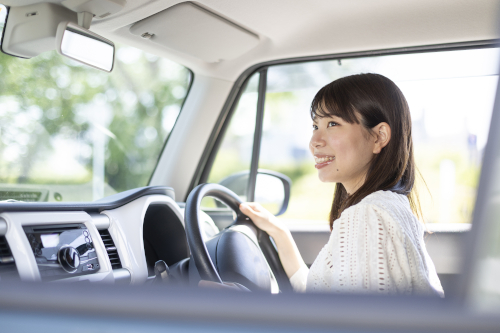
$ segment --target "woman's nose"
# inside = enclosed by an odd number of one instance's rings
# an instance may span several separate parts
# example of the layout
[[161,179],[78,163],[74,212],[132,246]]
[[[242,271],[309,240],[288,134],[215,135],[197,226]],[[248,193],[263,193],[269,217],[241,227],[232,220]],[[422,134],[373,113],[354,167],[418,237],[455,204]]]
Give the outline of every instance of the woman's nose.
[[319,131],[315,131],[312,136],[310,142],[310,146],[312,149],[317,148],[319,148],[325,146],[325,141],[318,132]]

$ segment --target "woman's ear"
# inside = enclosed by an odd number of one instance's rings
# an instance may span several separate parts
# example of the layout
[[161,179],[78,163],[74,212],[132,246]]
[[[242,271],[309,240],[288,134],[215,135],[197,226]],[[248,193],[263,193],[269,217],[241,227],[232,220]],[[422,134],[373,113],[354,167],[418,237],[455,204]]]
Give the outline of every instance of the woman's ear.
[[388,144],[391,138],[391,129],[389,125],[385,122],[382,122],[375,126],[372,130],[373,130],[375,135],[375,139],[373,151],[374,154],[379,154],[384,147]]

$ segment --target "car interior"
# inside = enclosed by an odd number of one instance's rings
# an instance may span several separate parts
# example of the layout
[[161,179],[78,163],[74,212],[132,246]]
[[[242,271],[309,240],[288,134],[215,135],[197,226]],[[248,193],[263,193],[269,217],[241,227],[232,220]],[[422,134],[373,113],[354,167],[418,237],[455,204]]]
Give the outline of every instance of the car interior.
[[[234,330],[238,322],[246,323],[242,330],[252,331],[260,324],[268,328],[321,329],[325,327],[411,331],[496,331],[500,326],[496,316],[500,308],[498,230],[496,223],[496,159],[500,146],[495,124],[499,116],[497,92],[500,53],[498,22],[500,1],[360,0],[263,1],[197,0],[0,0],[0,287],[0,317],[10,331],[35,329],[33,322],[20,320],[45,307],[46,314],[40,325],[47,325],[66,306],[65,315],[111,315],[97,318],[102,328],[115,326],[124,332],[146,328],[162,331],[161,320],[170,320],[172,330],[191,328],[188,318],[211,323],[213,329]],[[445,300],[337,295],[300,295],[293,292],[272,239],[237,208],[244,201],[258,201],[287,224],[306,264],[310,266],[330,237],[328,221],[334,187],[319,181],[307,146],[311,130],[310,103],[316,91],[326,84],[345,75],[378,72],[394,80],[407,97],[412,116],[416,160],[421,178],[416,182],[426,230],[425,244],[445,292]],[[233,283],[242,293],[219,292],[198,287],[200,280]],[[92,296],[76,305],[64,297],[86,292]],[[110,297],[95,307],[86,305],[90,298],[99,299],[102,292]],[[133,308],[133,298],[142,301],[141,309]]]

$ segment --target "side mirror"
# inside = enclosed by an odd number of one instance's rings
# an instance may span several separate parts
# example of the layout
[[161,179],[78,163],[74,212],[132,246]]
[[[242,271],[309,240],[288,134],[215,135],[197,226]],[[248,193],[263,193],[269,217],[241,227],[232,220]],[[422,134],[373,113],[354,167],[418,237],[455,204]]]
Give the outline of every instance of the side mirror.
[[[255,201],[261,204],[273,214],[277,216],[285,213],[287,209],[290,197],[291,179],[285,175],[271,170],[259,169],[257,175],[255,191]],[[224,186],[231,190],[241,197],[242,199],[246,201],[249,176],[249,171],[244,171],[228,176],[218,183]],[[217,206],[221,208],[225,206],[217,201],[216,202]]]
[[113,68],[115,51],[114,43],[72,22],[61,22],[57,28],[56,39],[56,47],[58,52],[62,55],[87,65],[104,71],[111,72]]

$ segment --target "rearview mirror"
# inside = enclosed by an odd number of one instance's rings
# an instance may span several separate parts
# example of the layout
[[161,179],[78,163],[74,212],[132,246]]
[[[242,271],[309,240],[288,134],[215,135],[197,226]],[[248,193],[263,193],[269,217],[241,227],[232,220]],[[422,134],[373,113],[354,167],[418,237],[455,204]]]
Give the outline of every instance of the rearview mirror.
[[87,65],[104,71],[111,72],[114,65],[114,58],[115,50],[114,43],[72,22],[61,22],[58,27],[56,37],[56,47],[58,52],[62,55]]

